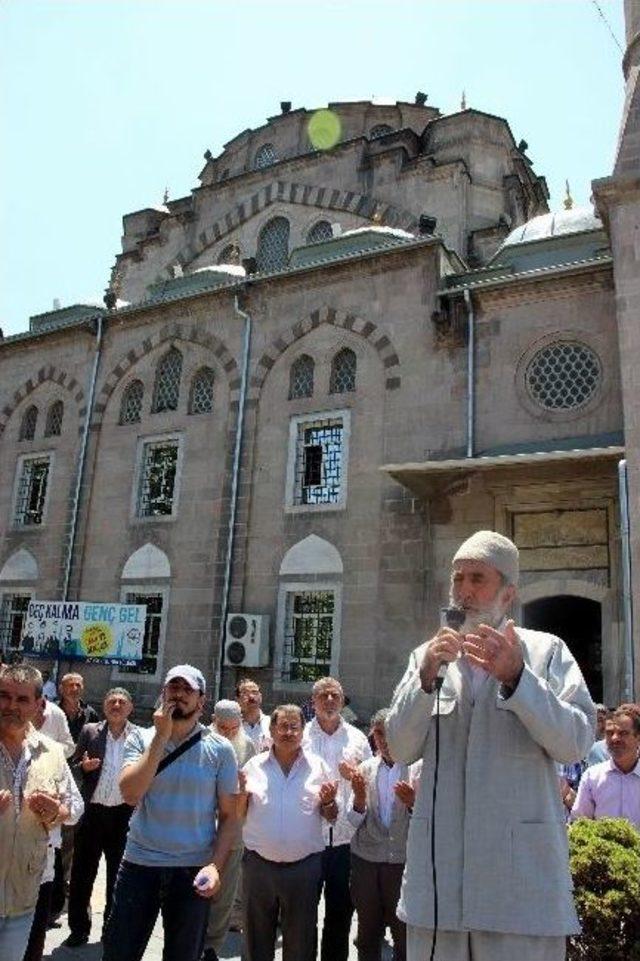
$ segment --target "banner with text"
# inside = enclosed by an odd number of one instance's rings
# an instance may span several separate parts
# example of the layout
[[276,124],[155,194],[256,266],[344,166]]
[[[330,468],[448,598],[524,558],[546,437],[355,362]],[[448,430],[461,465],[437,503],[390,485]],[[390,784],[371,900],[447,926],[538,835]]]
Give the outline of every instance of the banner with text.
[[94,663],[111,664],[134,664],[141,660],[145,627],[146,605],[113,604],[97,602],[73,602],[30,600],[24,621],[21,642],[21,650],[24,655],[44,658],[81,659]]

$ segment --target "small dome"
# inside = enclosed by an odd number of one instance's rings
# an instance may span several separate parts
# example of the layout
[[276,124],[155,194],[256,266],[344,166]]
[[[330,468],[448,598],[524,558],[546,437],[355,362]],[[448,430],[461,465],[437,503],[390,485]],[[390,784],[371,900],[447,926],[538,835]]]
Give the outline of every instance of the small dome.
[[529,242],[549,239],[555,237],[604,229],[602,223],[590,207],[574,207],[537,216],[516,228],[507,236],[501,248]]

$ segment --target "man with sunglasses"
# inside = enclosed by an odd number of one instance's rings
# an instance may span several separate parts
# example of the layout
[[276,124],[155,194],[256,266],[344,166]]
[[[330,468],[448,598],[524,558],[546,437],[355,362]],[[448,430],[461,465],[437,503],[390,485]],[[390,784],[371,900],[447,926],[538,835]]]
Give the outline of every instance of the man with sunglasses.
[[199,722],[205,699],[205,680],[200,670],[190,665],[179,665],[168,671],[151,729],[136,729],[128,736],[119,786],[125,803],[135,805],[124,854],[114,889],[112,909],[105,932],[103,961],[141,961],[159,912],[163,920],[165,940],[163,958],[167,961],[198,961],[202,951],[210,897],[220,888],[220,875],[235,835],[236,817],[237,765],[232,746]]

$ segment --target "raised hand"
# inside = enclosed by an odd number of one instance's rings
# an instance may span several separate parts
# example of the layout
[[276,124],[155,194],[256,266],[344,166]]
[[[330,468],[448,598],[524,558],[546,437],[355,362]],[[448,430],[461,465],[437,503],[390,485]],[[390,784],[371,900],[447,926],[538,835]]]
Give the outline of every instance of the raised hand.
[[82,770],[86,773],[93,771],[100,767],[101,763],[102,763],[100,758],[90,758],[86,750],[80,763]]
[[5,813],[9,808],[11,804],[12,800],[12,792],[9,790],[0,790],[0,815]]
[[415,801],[415,788],[407,781],[398,781],[394,787],[394,791],[399,800],[409,809],[413,808]]
[[25,798],[25,802],[30,810],[35,814],[44,826],[50,827],[57,820],[60,810],[60,800],[55,796],[43,791],[35,791]]
[[355,811],[362,812],[366,809],[366,779],[364,775],[360,770],[356,770],[351,780],[351,785],[353,793],[353,806]]
[[163,701],[153,714],[153,721],[157,736],[166,742],[170,739],[172,728],[172,717],[175,707],[174,703],[163,698]]
[[338,768],[341,777],[348,781],[351,781],[354,774],[357,770],[357,765],[347,760],[344,760],[339,763]]
[[464,635],[448,627],[444,627],[427,643],[420,669],[420,676],[423,689],[427,691],[431,690],[441,664],[454,662],[462,651]]
[[503,633],[484,624],[479,625],[475,633],[470,633],[465,636],[463,647],[464,653],[471,664],[483,669],[508,687],[515,687],[520,677],[524,664],[521,644],[515,631],[514,620],[507,620]]
[[338,782],[336,781],[327,781],[320,785],[319,794],[320,802],[322,806],[327,806],[336,801]]

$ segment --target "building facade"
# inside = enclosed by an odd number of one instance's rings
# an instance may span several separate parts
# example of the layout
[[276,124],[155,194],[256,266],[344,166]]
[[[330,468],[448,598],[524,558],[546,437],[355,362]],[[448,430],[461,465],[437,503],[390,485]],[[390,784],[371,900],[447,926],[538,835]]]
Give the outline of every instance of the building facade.
[[[4,656],[16,649],[28,597],[146,603],[145,657],[137,668],[87,667],[89,694],[124,681],[142,706],[151,707],[166,666],[186,659],[203,669],[216,690],[229,691],[239,675],[251,674],[264,686],[267,703],[306,698],[316,676],[337,674],[360,716],[388,701],[411,648],[436,627],[447,597],[449,561],[458,543],[478,528],[492,527],[514,537],[521,550],[523,572],[518,618],[566,637],[597,696],[613,703],[631,695],[632,676],[619,483],[628,400],[621,372],[615,253],[607,226],[590,210],[547,211],[547,187],[502,119],[470,109],[444,117],[419,94],[414,104],[338,103],[328,108],[340,136],[330,149],[316,150],[308,132],[313,113],[288,107],[258,130],[245,131],[206,163],[190,196],[127,215],[104,310],[80,304],[31,318],[29,331],[0,342],[0,584]],[[227,630],[227,615],[246,615]]]

